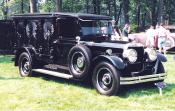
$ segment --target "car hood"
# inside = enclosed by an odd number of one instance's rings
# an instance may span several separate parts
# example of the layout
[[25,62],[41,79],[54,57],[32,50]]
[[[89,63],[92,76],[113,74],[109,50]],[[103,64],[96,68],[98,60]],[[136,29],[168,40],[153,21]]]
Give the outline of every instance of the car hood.
[[126,49],[129,47],[143,47],[143,45],[139,43],[131,42],[130,43],[126,42],[102,42],[98,43],[94,42],[84,42],[82,43],[88,46],[98,47],[111,48]]

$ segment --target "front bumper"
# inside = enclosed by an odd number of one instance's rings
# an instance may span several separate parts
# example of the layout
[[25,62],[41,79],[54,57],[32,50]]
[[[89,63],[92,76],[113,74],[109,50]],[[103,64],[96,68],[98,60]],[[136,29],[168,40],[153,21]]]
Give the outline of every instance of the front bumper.
[[167,77],[167,73],[158,73],[160,74],[155,74],[142,76],[132,77],[120,77],[120,85],[124,85],[135,84],[140,83],[151,82],[156,81],[163,80]]

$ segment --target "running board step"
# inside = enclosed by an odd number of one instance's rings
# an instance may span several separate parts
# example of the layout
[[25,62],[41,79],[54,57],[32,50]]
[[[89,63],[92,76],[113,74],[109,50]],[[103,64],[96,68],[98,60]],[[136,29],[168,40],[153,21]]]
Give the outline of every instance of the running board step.
[[33,69],[32,71],[40,73],[54,76],[63,78],[68,79],[74,78],[73,77],[73,76],[69,74],[62,73],[48,70],[42,69]]

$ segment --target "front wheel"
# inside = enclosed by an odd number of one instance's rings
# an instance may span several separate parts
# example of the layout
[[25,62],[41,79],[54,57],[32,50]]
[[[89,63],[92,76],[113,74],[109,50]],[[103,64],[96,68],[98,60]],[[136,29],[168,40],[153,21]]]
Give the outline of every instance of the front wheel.
[[115,67],[109,63],[107,62],[102,62],[98,64],[95,68],[93,72],[92,81],[94,86],[100,94],[107,95],[109,96],[117,94],[118,90],[119,92],[120,82],[120,76],[119,71],[117,71]]
[[19,72],[22,77],[25,77],[33,75],[32,74],[32,59],[29,55],[28,53],[24,52],[22,53],[21,54],[19,58],[18,65],[19,63]]

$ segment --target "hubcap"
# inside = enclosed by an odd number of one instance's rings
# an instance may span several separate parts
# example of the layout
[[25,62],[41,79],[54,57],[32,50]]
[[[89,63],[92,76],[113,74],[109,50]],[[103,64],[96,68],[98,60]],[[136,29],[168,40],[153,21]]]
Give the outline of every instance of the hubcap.
[[97,84],[101,87],[99,88],[103,88],[102,89],[107,91],[107,90],[111,89],[113,80],[112,75],[112,73],[108,68],[104,67],[99,69],[98,68],[97,75]]
[[77,64],[78,68],[82,68],[84,65],[84,61],[83,57],[78,57],[77,62]]
[[77,52],[72,55],[71,64],[72,71],[77,74],[80,74],[84,71],[85,67],[85,60],[84,56],[82,52]]
[[104,85],[109,85],[111,82],[111,77],[109,73],[107,73],[103,75],[102,81]]
[[30,68],[30,64],[28,59],[27,58],[23,58],[21,62],[21,71],[22,75],[26,75],[29,74]]
[[29,62],[26,62],[24,65],[24,69],[27,70],[29,70]]

